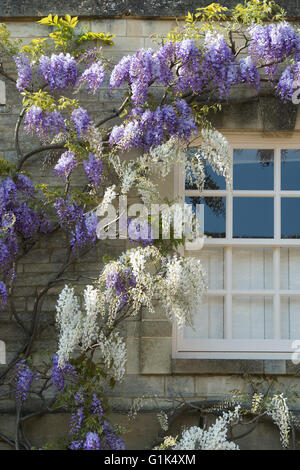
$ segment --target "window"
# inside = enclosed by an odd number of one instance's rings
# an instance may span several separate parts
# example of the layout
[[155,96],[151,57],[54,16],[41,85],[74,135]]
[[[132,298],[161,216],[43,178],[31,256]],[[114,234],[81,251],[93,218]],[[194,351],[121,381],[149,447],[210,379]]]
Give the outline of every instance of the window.
[[178,176],[177,186],[189,204],[204,203],[204,230],[207,237],[202,250],[198,252],[185,250],[185,256],[199,256],[206,268],[208,276],[208,289],[200,312],[195,312],[195,328],[175,329],[173,352],[174,357],[262,359],[291,359],[293,340],[300,340],[300,138],[294,137],[284,139],[240,136],[228,136],[233,154],[232,188],[226,187],[224,178],[215,174],[211,168],[206,168],[206,183],[202,192],[184,184],[183,177]]

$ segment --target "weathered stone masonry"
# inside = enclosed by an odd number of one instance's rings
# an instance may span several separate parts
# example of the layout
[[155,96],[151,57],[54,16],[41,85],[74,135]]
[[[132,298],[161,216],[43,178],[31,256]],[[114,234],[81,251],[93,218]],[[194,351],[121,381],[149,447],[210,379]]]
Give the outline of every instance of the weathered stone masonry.
[[[143,448],[150,445],[159,428],[155,411],[157,407],[165,408],[171,406],[170,400],[182,395],[187,399],[211,399],[222,397],[235,388],[245,389],[247,385],[241,374],[245,372],[261,375],[280,375],[283,383],[298,382],[296,368],[289,361],[189,360],[172,360],[171,354],[172,338],[172,327],[158,308],[154,315],[142,311],[140,318],[129,321],[123,331],[127,338],[128,356],[127,375],[124,382],[113,391],[112,402],[117,412],[115,419],[122,424],[128,425],[126,413],[135,397],[145,396],[144,411],[131,426],[132,431],[126,437],[129,448]],[[113,46],[104,46],[104,53],[119,60],[124,54],[130,54],[140,47],[156,47],[148,37],[152,34],[165,34],[175,26],[174,15],[182,16],[187,12],[211,2],[166,0],[156,1],[102,1],[84,0],[80,2],[69,0],[57,6],[49,1],[25,0],[21,1],[2,1],[0,8],[0,21],[6,21],[13,37],[22,37],[26,43],[33,38],[45,35],[46,28],[35,23],[36,18],[50,13],[62,15],[67,13],[78,16],[95,32],[109,32],[116,35]],[[41,241],[29,255],[22,259],[18,272],[18,281],[15,293],[17,311],[27,314],[28,322],[36,288],[41,287],[58,268],[66,251],[61,235],[53,235],[50,240]],[[277,100],[252,104],[245,107],[237,106],[226,109],[223,114],[216,118],[216,123],[220,129],[230,129],[267,132],[290,131],[300,128],[295,109],[279,106]],[[0,157],[15,161],[16,157],[13,147],[14,127],[20,107],[20,99],[13,84],[0,82]],[[29,435],[36,445],[53,440],[63,434],[67,425],[67,418],[63,415],[51,415],[40,418],[34,418],[27,426]],[[124,241],[107,241],[100,244],[96,253],[92,252],[83,258],[80,264],[72,268],[69,272],[94,277],[99,273],[102,255],[120,253],[127,247]],[[7,362],[13,357],[22,339],[22,330],[1,312],[0,317],[0,336],[7,344]],[[120,101],[122,91],[114,93],[115,103],[106,85],[96,97],[82,96],[94,115],[110,113]],[[37,182],[46,182],[56,186],[58,180],[52,177],[41,155],[27,163],[26,170],[34,176]],[[14,401],[0,399],[0,430],[13,432],[14,422]],[[62,285],[51,289],[43,305],[44,316],[54,321],[57,295]],[[51,348],[55,343],[55,330],[47,328],[38,339],[34,350]],[[264,445],[273,448],[279,447],[279,440],[274,435],[272,426],[264,428]],[[292,17],[300,17],[300,1],[280,2]],[[241,446],[257,448],[261,429]],[[22,134],[21,142],[22,148],[29,149],[33,141]],[[164,184],[164,192],[172,191],[172,178]],[[224,0],[223,5],[229,6],[237,2]],[[187,416],[185,422],[192,422],[193,417]],[[78,185],[82,180],[82,176],[78,175]],[[0,448],[7,448],[0,440]],[[87,280],[81,279],[80,284],[85,284]]]

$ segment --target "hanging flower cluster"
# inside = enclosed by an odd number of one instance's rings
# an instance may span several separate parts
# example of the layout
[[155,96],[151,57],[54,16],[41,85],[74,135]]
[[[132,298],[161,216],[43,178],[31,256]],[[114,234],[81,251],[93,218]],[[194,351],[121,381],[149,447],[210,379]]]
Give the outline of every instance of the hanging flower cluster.
[[51,90],[63,89],[75,86],[78,77],[78,73],[76,61],[69,53],[65,54],[61,53],[57,55],[52,53],[51,57],[45,56],[40,57],[38,72],[44,79],[49,86],[50,86]]
[[75,202],[73,203],[58,196],[54,204],[56,210],[62,227],[69,232],[70,238],[70,244],[73,250],[74,251],[79,250],[87,246],[95,245],[98,220],[96,212],[90,212],[86,214],[84,212],[83,206]]
[[122,150],[126,151],[133,147],[148,149],[159,146],[167,139],[173,136],[186,141],[192,134],[197,132],[197,127],[192,114],[192,110],[184,100],[179,99],[175,102],[175,106],[166,105],[161,107],[157,107],[155,111],[146,110],[144,112],[140,109],[134,109],[131,114],[132,118],[127,124],[123,124],[119,126],[115,126],[112,130],[109,140],[111,146],[116,145]]
[[203,429],[199,427],[194,426],[184,430],[179,440],[176,440],[168,436],[164,442],[162,448],[166,449],[166,447],[176,451],[181,450],[228,450],[239,450],[239,446],[233,442],[228,440],[229,425],[238,420],[241,412],[241,407],[237,406],[233,411],[223,412],[221,417],[217,418],[216,422],[207,429]]
[[273,75],[277,73],[277,64],[296,51],[297,42],[299,41],[295,30],[291,25],[286,22],[280,22],[282,23],[265,25],[256,24],[248,29],[248,34],[250,35],[251,41],[249,48],[249,52],[256,62],[266,64],[270,64],[266,69],[269,74]]
[[71,119],[75,130],[77,134],[78,138],[85,138],[87,135],[88,128],[91,124],[92,122],[88,113],[84,108],[80,107],[79,107],[72,112]]
[[83,164],[85,172],[87,175],[89,179],[90,183],[93,188],[99,188],[101,183],[102,179],[103,164],[101,159],[96,157],[93,153],[90,152],[87,160],[85,160]]
[[16,364],[15,369],[16,397],[19,403],[24,403],[26,400],[29,392],[31,388],[34,381],[39,381],[40,377],[38,373],[33,372],[27,364],[25,358]]
[[79,301],[72,288],[65,286],[59,297],[57,305],[57,322],[60,330],[58,356],[58,366],[63,367],[70,357],[75,348],[79,346],[84,351],[96,345],[101,353],[109,377],[113,377],[119,381],[124,377],[126,360],[126,348],[123,340],[116,331],[106,335],[101,330],[99,334],[99,323],[101,319],[100,308],[101,299],[99,299],[99,292],[90,286],[86,288],[84,293],[85,307],[85,313],[82,312],[79,305]]
[[53,363],[51,370],[51,377],[52,383],[56,392],[63,392],[65,389],[66,381],[71,381],[69,382],[77,383],[78,377],[76,370],[70,363],[66,362],[63,367],[60,367],[58,363],[58,356],[55,354],[52,359]]
[[60,133],[66,133],[66,127],[64,119],[62,115],[58,110],[51,111],[43,111],[40,107],[36,106],[30,107],[25,116],[24,124],[24,128],[27,133],[36,134],[40,140],[44,142],[51,141],[53,137]]
[[57,176],[66,180],[70,175],[74,168],[77,163],[74,152],[69,151],[67,151],[62,154],[54,168],[54,172]]
[[93,94],[95,94],[101,86],[103,82],[105,77],[105,73],[103,65],[101,60],[94,63],[91,65],[84,71],[79,80],[79,84],[84,84],[86,89]]
[[[18,253],[18,237],[22,237],[23,239],[28,241],[36,239],[39,233],[47,234],[51,229],[50,223],[44,214],[32,208],[35,196],[35,190],[30,178],[20,173],[15,179],[7,177],[0,181],[0,272],[4,277],[4,281],[15,280],[15,273],[13,267],[14,261]],[[4,282],[1,281],[0,307],[6,305],[7,290]]]
[[292,100],[293,95],[295,91],[299,90],[300,86],[300,62],[295,64],[287,67],[283,72],[278,82],[277,88],[277,92],[280,97],[283,101],[288,101]]
[[18,74],[17,81],[16,85],[19,92],[23,92],[24,90],[28,88],[31,83],[32,79],[32,69],[29,61],[26,55],[24,54],[19,54],[19,55],[14,57],[14,58],[16,65]]

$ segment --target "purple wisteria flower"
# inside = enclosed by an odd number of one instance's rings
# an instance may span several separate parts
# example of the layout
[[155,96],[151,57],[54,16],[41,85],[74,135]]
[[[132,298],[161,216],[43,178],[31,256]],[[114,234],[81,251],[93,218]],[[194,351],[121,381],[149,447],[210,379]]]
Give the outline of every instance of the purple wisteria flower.
[[30,207],[28,206],[27,202],[21,202],[14,210],[14,214],[16,218],[14,227],[18,233],[22,234],[23,238],[28,239],[35,239],[39,232],[44,233],[48,233],[51,229],[51,224],[48,220],[43,213],[38,213]]
[[257,63],[269,65],[266,69],[267,73],[271,76],[278,73],[276,63],[280,62],[293,53],[294,53],[297,46],[297,36],[294,28],[286,22],[280,22],[282,23],[264,25],[256,24],[248,29],[251,40],[249,48],[249,52]]
[[102,48],[101,46],[98,50],[98,48],[94,48],[86,50],[80,57],[79,61],[81,62],[82,61],[86,62],[88,67],[89,67],[94,63],[98,61],[99,61],[99,55],[101,54]]
[[74,441],[70,444],[69,449],[72,450],[78,450],[82,449],[84,442],[83,440],[76,440],[78,441]]
[[99,400],[95,393],[94,395],[93,393],[91,409],[94,415],[95,414],[101,416],[103,416],[103,410],[100,399]]
[[157,107],[155,111],[146,110],[140,115],[134,114],[133,118],[127,124],[123,124],[119,126],[115,126],[112,130],[109,139],[110,146],[116,145],[124,151],[130,150],[132,147],[141,148],[148,150],[152,147],[160,145],[171,136],[176,136],[184,141],[188,140],[192,134],[197,132],[197,127],[191,109],[185,101],[177,99],[175,103],[175,108],[169,105]]
[[79,83],[81,83],[85,84],[86,89],[90,91],[91,93],[95,94],[102,84],[104,80],[105,76],[105,73],[102,61],[99,61],[89,66],[89,68],[84,71],[79,80]]
[[129,241],[133,243],[140,244],[144,246],[151,245],[153,244],[151,225],[146,222],[147,221],[144,222],[136,223],[135,220],[128,218],[127,224],[128,228],[128,233]]
[[83,446],[84,450],[100,450],[101,444],[100,438],[98,434],[95,432],[88,432],[86,435],[85,441]]
[[87,132],[88,128],[91,123],[91,120],[89,115],[87,111],[83,108],[79,107],[72,112],[71,118],[76,132],[78,137],[86,137]]
[[249,55],[248,57],[240,59],[240,72],[241,80],[245,82],[246,84],[253,85],[258,91],[260,88],[260,76],[256,66],[253,60]]
[[9,176],[0,181],[0,269],[2,280],[2,294],[0,297],[0,306],[6,299],[6,293],[5,282],[16,279],[16,275],[13,266],[13,262],[18,253],[18,235],[24,239],[29,240],[35,240],[39,233],[48,233],[51,229],[51,225],[44,213],[39,213],[31,207],[31,203],[34,199],[35,193],[34,187],[30,179],[25,175],[19,173],[15,183]]
[[212,82],[217,88],[219,92],[219,97],[226,97],[230,88],[239,82],[240,78],[239,73],[239,65],[235,62],[235,58],[223,35],[207,32],[205,37],[204,46],[205,51],[204,54],[204,60],[202,66],[203,86],[206,87]]
[[75,155],[72,151],[68,150],[61,155],[57,163],[54,168],[54,172],[58,177],[63,178],[66,180],[70,175],[77,163],[77,160],[75,159]]
[[131,98],[133,102],[137,105],[142,105],[146,100],[148,96],[148,90],[150,83],[156,79],[158,70],[157,71],[156,62],[154,58],[154,51],[151,49],[146,50],[142,49],[135,53],[131,58],[129,71],[129,75],[131,86],[132,95]]
[[278,82],[277,88],[276,90],[278,94],[283,101],[288,101],[292,100],[293,93],[300,88],[300,61],[294,65],[289,66],[285,69],[280,78]]
[[121,437],[117,435],[116,431],[111,427],[107,421],[104,421],[103,432],[104,437],[105,435],[106,448],[107,448],[111,450],[125,450],[125,445]]
[[21,173],[19,173],[17,178],[16,185],[17,190],[21,192],[28,197],[33,197],[35,193],[34,185],[33,184],[29,177]]
[[69,382],[77,383],[78,379],[78,375],[76,370],[69,362],[65,362],[64,368],[58,367],[58,359],[59,359],[57,355],[53,355],[52,361],[51,376],[52,383],[57,393],[58,392],[63,392],[65,389],[66,380],[71,381]]
[[190,39],[186,39],[175,43],[175,55],[176,59],[179,63],[177,71],[178,75],[178,79],[174,89],[183,93],[190,89],[195,93],[201,92],[205,85],[203,78],[203,74],[201,70],[202,56],[195,42]]
[[121,273],[117,272],[108,274],[106,281],[107,287],[115,289],[117,297],[120,297],[120,306],[121,306],[127,303],[129,298],[129,294],[128,293],[130,289],[136,285],[136,279],[133,273],[131,268],[127,268]]
[[128,81],[130,76],[130,72],[131,56],[123,56],[122,58],[114,68],[111,74],[110,79],[110,88],[114,88],[119,87],[124,81]]
[[18,75],[16,85],[19,92],[23,92],[30,85],[32,78],[32,71],[30,63],[26,55],[22,53],[14,57],[14,61],[15,61],[18,73]]
[[34,373],[26,363],[25,359],[18,362],[15,367],[16,397],[19,403],[25,402],[28,394],[34,381],[38,381],[40,377],[39,373]]
[[17,199],[17,188],[15,184],[11,178],[8,177],[0,181],[0,214],[2,215],[6,213],[9,205],[14,203]]
[[78,433],[81,429],[83,421],[85,418],[84,411],[83,407],[79,407],[76,412],[72,413],[71,417],[70,428],[70,434],[74,434]]
[[83,164],[85,172],[89,178],[90,182],[93,187],[97,188],[101,185],[102,176],[103,164],[101,159],[95,157],[94,153],[89,153],[88,158]]
[[38,71],[43,77],[52,90],[58,89],[62,89],[66,88],[70,86],[75,86],[78,76],[77,64],[73,56],[72,57],[69,53],[65,54],[61,53],[58,55],[52,53],[51,57],[43,56],[41,57]]
[[96,212],[91,212],[85,215],[84,212],[83,207],[76,203],[71,203],[61,198],[57,198],[54,204],[58,214],[62,226],[69,231],[70,237],[70,243],[73,251],[79,250],[88,245],[93,245],[96,240],[96,235],[98,220]]
[[55,135],[66,131],[65,123],[63,117],[60,112],[56,110],[52,112],[44,111],[40,108],[36,106],[32,106],[27,112],[25,117],[24,124],[24,128],[27,133],[37,134],[37,135],[41,141],[49,141]]

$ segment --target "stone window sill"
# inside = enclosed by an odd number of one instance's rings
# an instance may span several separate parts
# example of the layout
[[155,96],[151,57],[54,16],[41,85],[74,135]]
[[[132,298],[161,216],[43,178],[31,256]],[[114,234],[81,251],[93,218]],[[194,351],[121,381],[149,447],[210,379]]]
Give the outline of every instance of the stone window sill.
[[300,374],[300,365],[294,365],[291,361],[283,360],[253,360],[203,359],[172,359],[171,369],[173,375],[229,375],[241,375],[247,373],[253,375],[285,375],[294,376]]

